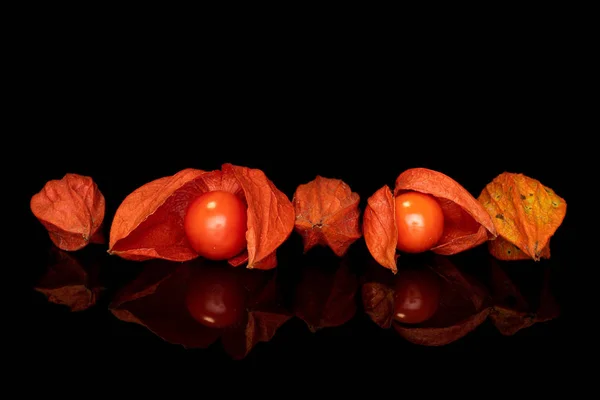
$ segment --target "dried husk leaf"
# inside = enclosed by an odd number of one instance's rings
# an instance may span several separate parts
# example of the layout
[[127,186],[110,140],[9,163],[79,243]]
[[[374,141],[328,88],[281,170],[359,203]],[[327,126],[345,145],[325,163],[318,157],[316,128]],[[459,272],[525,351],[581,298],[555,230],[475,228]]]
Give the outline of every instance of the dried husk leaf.
[[[503,241],[489,243],[490,253],[495,257],[502,260],[515,260],[530,258],[537,261],[550,256],[549,241],[561,224],[566,214],[566,202],[551,189],[544,186],[537,180],[520,174],[506,172],[501,174],[484,188],[478,199],[492,218],[499,236]],[[521,252],[516,252],[504,242],[514,245]]]
[[268,269],[276,266],[274,254],[276,250],[289,236],[293,230],[295,215],[293,205],[284,193],[278,190],[261,170],[225,164],[223,168],[224,173],[232,172],[243,191],[248,207],[248,229],[246,233],[248,257],[248,263],[247,268]]
[[358,207],[360,198],[358,194],[353,192],[347,184],[340,180],[317,176],[315,180],[303,185],[299,185],[294,195],[293,200],[296,215],[295,230],[302,236],[304,245],[304,253],[317,245],[328,246],[340,257],[344,255],[352,243],[361,237],[359,222],[360,211]]
[[496,229],[489,215],[472,195],[456,181],[446,175],[436,171],[424,168],[414,168],[405,171],[397,177],[394,193],[394,197],[405,191],[416,191],[429,194],[436,197],[444,213],[444,231],[441,238],[435,247],[431,249],[434,253],[445,255],[452,255],[470,249],[496,237]]
[[368,199],[363,218],[363,233],[366,244],[373,258],[381,265],[395,273],[397,272],[396,259],[396,249],[398,234],[395,217],[395,205],[394,198],[389,187],[385,186],[376,192]]
[[247,168],[224,164],[221,171],[204,172],[197,170],[186,169],[171,177],[164,178],[148,183],[135,191],[123,201],[115,216],[110,238],[110,253],[115,254],[127,259],[140,261],[155,258],[159,258],[174,261],[186,261],[199,257],[188,242],[183,229],[183,223],[187,207],[197,196],[210,191],[221,190],[230,192],[240,197],[248,205],[247,251],[229,260],[230,264],[236,266],[248,263],[247,268],[268,269],[276,267],[275,249],[290,235],[293,228],[294,211],[290,200],[272,184],[261,171]]
[[437,256],[433,265],[429,268],[440,277],[441,290],[439,307],[435,314],[428,320],[420,324],[410,325],[400,323],[394,320],[394,295],[395,279],[401,278],[401,275],[393,276],[389,274],[369,273],[366,281],[362,287],[362,298],[365,311],[375,323],[384,328],[392,326],[403,337],[409,341],[418,344],[432,346],[438,346],[451,343],[463,337],[480,325],[487,317],[490,311],[488,294],[483,286],[463,273],[445,258]]
[[185,169],[172,176],[161,178],[148,183],[137,189],[125,198],[118,208],[114,216],[110,232],[109,253],[114,254],[126,259],[139,261],[154,258],[160,258],[176,261],[187,261],[198,255],[190,248],[182,228],[185,208],[190,199],[172,195],[185,184],[202,175],[204,171],[193,169]]
[[46,296],[49,302],[67,306],[70,310],[74,312],[86,310],[95,304],[102,289],[94,281],[94,277],[89,274],[78,259],[65,251],[59,250],[55,248],[52,252],[52,261],[49,268],[45,274],[36,285],[34,289]]
[[177,265],[161,260],[157,260],[149,263],[137,279],[118,293],[109,308],[116,317],[126,322],[130,322],[142,325],[167,342],[181,345],[187,348],[205,348],[217,340],[221,334],[221,330],[207,327],[197,322],[189,313],[185,304],[185,295],[187,287],[193,268],[198,268],[198,265],[187,263]]
[[[490,254],[494,257],[500,260],[504,260],[509,261],[524,260],[531,259],[531,257],[523,252],[516,246],[501,237],[499,237],[494,240],[489,242],[488,247]],[[540,256],[542,258],[550,259],[550,248],[549,243],[542,249]]]
[[490,319],[496,327],[503,335],[510,336],[525,328],[529,327],[538,322],[544,322],[555,318],[559,316],[559,307],[550,289],[550,270],[545,268],[543,279],[542,288],[539,294],[539,306],[535,306],[523,296],[520,290],[510,278],[503,268],[496,263],[492,263],[491,272],[491,281],[492,295],[494,304],[490,314]]
[[42,190],[32,197],[30,203],[31,211],[47,230],[52,241],[58,248],[68,251],[75,251],[81,249],[90,243],[103,243],[104,239],[101,228],[105,213],[105,199],[95,183],[91,177],[68,173],[60,180],[52,180],[47,182]]
[[356,314],[356,294],[358,287],[358,281],[356,275],[350,271],[348,261],[344,259],[334,268],[325,268],[321,265],[315,264],[303,265],[300,280],[296,288],[293,305],[294,314],[305,322],[313,333],[322,328],[339,326],[347,322]]

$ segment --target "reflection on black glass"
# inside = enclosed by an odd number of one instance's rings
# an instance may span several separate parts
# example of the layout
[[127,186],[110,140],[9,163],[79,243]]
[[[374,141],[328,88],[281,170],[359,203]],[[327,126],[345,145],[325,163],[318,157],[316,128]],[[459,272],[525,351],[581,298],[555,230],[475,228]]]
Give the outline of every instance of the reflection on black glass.
[[170,343],[180,344],[187,348],[206,348],[220,338],[225,351],[236,359],[244,358],[257,343],[270,340],[280,326],[292,316],[282,307],[274,271],[249,270],[244,268],[234,268],[224,263],[215,263],[198,259],[185,263],[176,263],[159,260],[147,262],[144,270],[138,278],[119,292],[110,307],[113,314],[121,320],[142,325]]
[[485,289],[478,283],[463,273],[446,258],[442,256],[436,256],[424,262],[413,262],[423,258],[400,258],[398,264],[398,273],[395,275],[375,264],[367,271],[362,289],[363,307],[373,321],[385,328],[393,327],[403,337],[412,342],[431,346],[448,344],[461,338],[481,324],[486,318],[489,312],[490,300]]
[[490,314],[490,319],[501,333],[505,335],[512,335],[525,328],[539,322],[543,322],[559,317],[559,307],[551,290],[551,267],[537,264],[533,269],[523,265],[492,260],[490,274],[490,286],[494,304],[493,310]]
[[532,297],[535,301],[528,301],[504,270],[510,266],[501,266],[493,258],[488,258],[478,266],[479,274],[488,278],[476,279],[453,264],[450,259],[442,256],[434,256],[430,258],[407,258],[398,260],[398,272],[395,276],[375,263],[367,269],[361,291],[364,310],[376,324],[384,328],[394,327],[401,336],[414,343],[433,346],[449,344],[463,337],[483,323],[488,317],[503,335],[510,335],[537,322],[547,321],[558,316],[558,307],[550,289],[550,269],[537,264],[523,270],[527,282],[522,284],[522,288],[534,293]]
[[356,295],[358,284],[356,275],[350,270],[348,257],[339,258],[335,257],[303,257],[303,261],[299,267],[299,278],[294,288],[293,311],[296,316],[305,321],[311,331],[315,331],[322,328],[339,326],[350,320],[356,314]]
[[350,269],[348,256],[340,258],[336,256],[322,257],[308,255],[301,258],[300,264],[296,266],[297,276],[291,290],[293,294],[292,307],[295,316],[306,322],[312,333],[322,328],[339,326],[350,320],[356,314],[356,294],[358,287],[358,281],[355,273]]
[[95,304],[102,289],[99,284],[98,280],[99,264],[93,262],[89,263],[78,254],[61,250],[53,246],[50,250],[48,264],[48,268],[44,276],[39,280],[34,289],[47,297],[48,301],[56,304],[68,306],[71,311],[82,311],[87,309]]

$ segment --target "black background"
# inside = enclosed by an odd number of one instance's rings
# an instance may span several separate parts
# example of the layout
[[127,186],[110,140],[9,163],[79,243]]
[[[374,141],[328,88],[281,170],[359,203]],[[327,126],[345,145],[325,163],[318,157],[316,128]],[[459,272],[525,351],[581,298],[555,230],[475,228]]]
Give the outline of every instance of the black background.
[[[579,166],[587,145],[578,139],[581,108],[576,105],[572,91],[576,76],[554,63],[552,51],[530,54],[521,49],[507,58],[485,51],[475,60],[446,52],[433,62],[411,61],[407,67],[378,53],[360,62],[332,62],[325,53],[312,60],[286,53],[279,59],[246,58],[224,61],[218,57],[201,57],[201,62],[188,62],[186,54],[176,51],[168,57],[148,49],[128,49],[111,54],[76,48],[51,49],[41,41],[38,60],[45,68],[27,64],[28,83],[21,96],[29,108],[19,132],[29,143],[27,157],[17,162],[22,168],[20,205],[26,214],[27,252],[20,303],[25,304],[21,338],[28,342],[27,355],[41,369],[61,359],[132,366],[166,370],[175,365],[214,369],[286,368],[306,363],[327,369],[381,364],[390,360],[405,360],[406,364],[425,359],[476,357],[482,360],[507,360],[526,368],[554,356],[567,354],[565,342],[575,302],[569,293],[578,235],[574,227]],[[93,177],[107,200],[105,231],[124,196],[148,181],[172,174],[184,168],[217,169],[225,162],[261,169],[291,199],[296,187],[318,175],[345,180],[360,196],[362,210],[368,197],[385,184],[392,186],[397,175],[409,167],[428,167],[452,176],[476,197],[486,184],[503,171],[523,173],[539,180],[568,201],[567,216],[552,241],[553,260],[563,274],[559,293],[563,313],[559,319],[523,330],[513,337],[502,337],[488,321],[457,343],[438,348],[411,345],[391,331],[381,330],[360,313],[347,325],[311,334],[298,319],[283,326],[271,342],[259,345],[244,361],[231,362],[216,345],[207,350],[188,350],[166,343],[142,327],[122,322],[109,314],[106,297],[90,310],[76,314],[51,304],[32,288],[45,269],[44,258],[50,242],[43,228],[28,210],[29,200],[49,179],[60,179],[67,171]],[[106,273],[115,286],[133,278],[137,271],[113,269]],[[74,372],[82,366],[71,362]]]

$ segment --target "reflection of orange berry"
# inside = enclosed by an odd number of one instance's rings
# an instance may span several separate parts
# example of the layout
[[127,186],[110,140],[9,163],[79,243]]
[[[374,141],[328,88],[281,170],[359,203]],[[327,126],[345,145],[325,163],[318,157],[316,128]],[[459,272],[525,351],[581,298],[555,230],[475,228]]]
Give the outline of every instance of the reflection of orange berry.
[[214,328],[222,328],[233,325],[242,319],[245,310],[246,290],[237,278],[235,273],[227,267],[203,269],[195,272],[189,281],[185,299],[187,308],[191,316],[203,325]]
[[203,194],[191,202],[187,209],[184,221],[184,231],[191,246],[198,254],[208,259],[217,260],[225,260],[240,254],[246,247],[247,214],[244,202],[234,194],[223,191],[211,191]]
[[439,307],[439,303],[441,287],[440,278],[429,270],[400,270],[396,276],[395,295],[395,305],[394,316],[395,320],[405,323],[414,324],[424,322],[433,316]]
[[430,195],[418,192],[407,192],[399,195],[395,199],[395,214],[398,233],[397,249],[409,253],[417,253],[429,250],[439,241],[442,235],[444,227],[444,217],[442,209],[436,199]]

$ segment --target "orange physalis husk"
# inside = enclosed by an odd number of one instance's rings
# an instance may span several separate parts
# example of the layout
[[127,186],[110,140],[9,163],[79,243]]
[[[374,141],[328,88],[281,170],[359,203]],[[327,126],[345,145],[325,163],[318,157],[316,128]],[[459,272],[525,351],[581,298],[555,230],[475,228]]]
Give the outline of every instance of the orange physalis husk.
[[68,251],[78,250],[90,243],[105,243],[101,228],[105,213],[105,199],[92,178],[68,172],[61,180],[52,180],[47,182],[42,190],[32,197],[30,203],[31,211],[47,230],[52,241],[58,248]]
[[138,261],[157,258],[175,261],[188,261],[198,256],[188,242],[183,229],[183,222],[187,206],[198,196],[206,192],[218,190],[228,191],[240,197],[247,206],[247,251],[229,260],[230,264],[237,266],[247,262],[247,268],[268,269],[276,267],[276,249],[290,236],[294,223],[294,209],[286,195],[277,189],[262,171],[224,163],[221,170],[206,172],[193,169],[186,169],[172,176],[158,179],[142,186],[129,195],[117,209],[110,232],[109,252],[123,258]]
[[449,255],[456,254],[474,247],[496,237],[496,230],[490,217],[473,196],[455,180],[439,172],[423,168],[414,168],[405,171],[398,176],[393,194],[387,185],[380,189],[372,196],[368,200],[363,219],[363,232],[368,249],[378,263],[396,273],[396,258],[397,230],[395,216],[395,204],[394,197],[405,191],[416,191],[432,195],[436,198],[442,209],[444,216],[444,230],[441,238],[431,250],[435,253],[443,255]]
[[549,188],[544,186],[540,182],[525,175],[505,172],[497,177],[483,189],[478,199],[492,219],[499,236],[496,240],[489,242],[490,253],[495,257],[502,260],[510,260],[533,259],[537,261],[542,257],[546,258],[550,257],[549,241],[562,222],[566,214],[566,202]]
[[298,186],[293,198],[293,202],[296,214],[295,229],[303,238],[304,250],[306,252],[316,245],[329,246],[337,256],[343,256],[353,242],[361,237],[359,222],[360,211],[358,207],[360,198],[358,194],[353,192],[347,184],[338,179],[333,179],[317,176],[314,181]]

